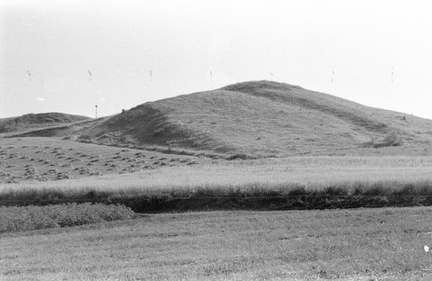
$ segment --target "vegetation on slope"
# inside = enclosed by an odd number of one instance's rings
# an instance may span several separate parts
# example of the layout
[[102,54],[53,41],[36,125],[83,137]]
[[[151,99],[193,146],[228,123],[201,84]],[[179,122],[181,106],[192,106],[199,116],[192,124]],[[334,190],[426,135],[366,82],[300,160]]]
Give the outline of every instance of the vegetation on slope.
[[[98,125],[90,127],[81,134],[81,138],[94,142],[104,144],[156,145],[174,148],[185,148],[205,150],[221,153],[263,156],[276,155],[319,155],[335,153],[344,153],[349,150],[358,150],[365,147],[377,148],[391,146],[425,146],[432,140],[431,121],[399,113],[371,108],[333,96],[315,92],[282,83],[263,81],[241,83],[224,87],[216,90],[185,95],[143,104],[110,118]],[[399,141],[391,143],[387,141],[391,135],[396,135]]]
[[282,83],[263,81],[256,81],[234,84],[215,90],[184,95],[139,105],[116,115],[82,123],[38,130],[14,136],[31,136],[60,137],[99,144],[147,148],[151,146],[174,152],[192,150],[223,154],[228,157],[243,154],[246,158],[255,157],[306,155],[356,154],[377,155],[384,147],[398,147],[394,153],[408,155],[413,149],[422,150],[430,146],[432,139],[432,121],[400,113],[372,108],[329,95]]

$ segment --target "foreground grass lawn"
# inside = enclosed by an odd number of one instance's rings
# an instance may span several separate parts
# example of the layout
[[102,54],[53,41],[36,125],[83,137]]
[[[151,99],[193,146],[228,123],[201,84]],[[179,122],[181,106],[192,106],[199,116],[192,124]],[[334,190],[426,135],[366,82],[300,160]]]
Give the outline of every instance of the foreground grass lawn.
[[0,234],[0,280],[313,280],[328,279],[351,280],[432,280],[432,253],[423,251],[425,245],[432,246],[432,208],[426,207],[400,208],[306,211],[260,212],[236,211],[147,215],[139,219],[68,228]]

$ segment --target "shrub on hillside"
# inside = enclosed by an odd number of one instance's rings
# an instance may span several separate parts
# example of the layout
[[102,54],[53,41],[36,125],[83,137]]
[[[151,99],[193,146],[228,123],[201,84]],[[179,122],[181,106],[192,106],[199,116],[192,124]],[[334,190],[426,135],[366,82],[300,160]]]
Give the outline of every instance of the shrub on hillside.
[[131,209],[121,205],[110,205],[85,203],[83,204],[70,203],[68,204],[41,206],[11,207],[0,207],[0,233],[6,232],[32,230],[38,229],[71,226],[75,226],[100,222],[125,219],[131,219],[135,213]]
[[382,145],[386,147],[391,146],[399,146],[403,144],[403,140],[402,138],[397,132],[393,131],[392,131],[385,136],[381,143]]
[[395,131],[391,131],[380,141],[376,141],[372,137],[371,141],[367,142],[363,144],[363,147],[371,147],[375,148],[386,147],[390,147],[401,146],[403,143],[403,139],[399,134],[399,133]]

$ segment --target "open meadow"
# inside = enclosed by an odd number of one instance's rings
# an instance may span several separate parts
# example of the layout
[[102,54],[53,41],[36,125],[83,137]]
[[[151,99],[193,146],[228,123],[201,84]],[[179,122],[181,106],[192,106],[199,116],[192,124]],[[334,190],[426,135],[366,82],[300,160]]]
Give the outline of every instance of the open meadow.
[[432,199],[432,159],[428,157],[410,157],[404,156],[396,157],[324,156],[318,157],[303,156],[290,158],[235,161],[228,161],[196,165],[175,166],[144,170],[133,173],[86,177],[75,179],[42,182],[34,181],[3,185],[0,189],[0,199],[3,204],[44,204],[70,202],[95,202],[122,203],[139,212],[152,212],[231,209],[244,209],[267,210],[336,208],[392,206],[418,206],[430,204]]
[[[91,201],[109,203],[123,202],[139,210],[144,207],[151,213],[138,215],[133,219],[114,222],[102,222],[85,226],[2,233],[0,237],[2,280],[329,280],[430,280],[432,276],[432,255],[424,250],[424,246],[432,245],[432,211],[430,207],[419,207],[431,201],[430,186],[432,182],[432,159],[428,157],[394,157],[326,156],[318,157],[303,156],[291,158],[229,161],[188,166],[163,167],[131,173],[42,182],[35,181],[3,185],[0,191],[4,203],[9,200],[38,204]],[[397,197],[396,205],[417,207],[405,208],[387,208],[335,209],[342,198],[355,198],[360,207],[386,207]],[[318,194],[329,201],[326,210],[287,210],[292,209],[320,209]],[[282,211],[245,211],[250,210],[286,210]],[[297,204],[286,205],[292,198]],[[225,209],[238,211],[215,211]]]
[[94,119],[56,113],[32,114],[0,120],[0,280],[341,280],[432,280],[432,257],[427,248],[432,246],[432,162],[430,145],[432,141],[431,121],[406,114],[367,107],[342,99],[282,83],[258,81],[230,85],[220,89],[145,103],[115,115]]
[[350,280],[354,281],[379,280],[432,280],[432,253],[424,251],[424,246],[432,245],[432,209],[428,207],[407,208],[354,209],[348,210],[283,211],[262,212],[242,211],[195,212],[146,215],[137,219],[96,224],[77,227],[0,234],[0,268],[2,280]]

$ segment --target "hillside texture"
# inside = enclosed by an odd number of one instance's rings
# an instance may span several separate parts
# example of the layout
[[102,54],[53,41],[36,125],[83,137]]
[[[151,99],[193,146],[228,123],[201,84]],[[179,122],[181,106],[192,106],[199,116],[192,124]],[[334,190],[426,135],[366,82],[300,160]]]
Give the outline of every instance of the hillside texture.
[[240,83],[215,90],[190,94],[143,104],[122,113],[84,131],[81,137],[102,144],[128,143],[138,145],[154,145],[214,151],[220,153],[242,153],[261,156],[343,153],[350,153],[354,150],[361,149],[360,153],[375,153],[378,148],[392,148],[391,153],[400,153],[404,150],[418,149],[430,143],[432,135],[432,121],[400,113],[372,108],[329,95],[312,91],[282,83],[260,81]]
[[82,126],[72,126],[31,132],[21,136],[55,136],[73,138],[83,141],[106,145],[156,146],[174,149],[185,149],[227,154],[244,154],[264,157],[268,156],[353,154],[358,155],[383,154],[428,155],[432,134],[432,121],[401,113],[368,107],[333,96],[282,83],[263,81],[238,83],[214,90],[184,95],[143,104],[117,115],[89,122]]

